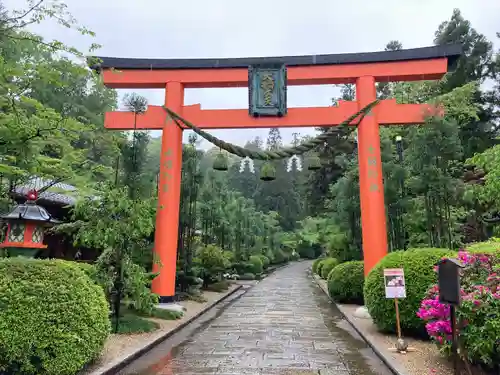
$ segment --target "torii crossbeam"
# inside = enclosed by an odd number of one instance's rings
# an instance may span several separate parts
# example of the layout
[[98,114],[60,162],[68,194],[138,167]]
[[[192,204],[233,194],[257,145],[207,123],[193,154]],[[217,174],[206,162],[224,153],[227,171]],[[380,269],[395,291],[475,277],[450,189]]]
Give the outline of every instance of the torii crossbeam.
[[[456,45],[447,45],[396,51],[349,54],[262,58],[194,59],[145,59],[98,57],[100,63],[91,67],[101,73],[105,85],[112,88],[165,88],[165,106],[202,129],[229,129],[283,127],[313,127],[337,125],[377,98],[375,82],[432,80],[439,79],[447,72],[461,54],[461,47]],[[184,88],[249,87],[249,66],[269,63],[285,65],[287,69],[287,85],[350,84],[356,84],[356,102],[342,101],[335,107],[290,108],[284,117],[251,117],[247,109],[203,110],[200,105],[184,106]],[[432,110],[429,106],[417,104],[397,104],[395,100],[384,100],[360,122],[358,129],[358,145],[363,254],[366,274],[387,254],[387,234],[380,146],[379,125],[407,125],[423,123],[427,111]],[[155,251],[161,261],[160,275],[153,281],[153,290],[164,303],[171,300],[175,293],[175,280],[179,216],[182,145],[182,129],[166,118],[165,110],[159,106],[149,106],[145,114],[138,116],[136,129],[151,129],[162,130],[158,204],[155,237]],[[108,112],[105,119],[106,129],[134,130],[134,114],[126,112]]]

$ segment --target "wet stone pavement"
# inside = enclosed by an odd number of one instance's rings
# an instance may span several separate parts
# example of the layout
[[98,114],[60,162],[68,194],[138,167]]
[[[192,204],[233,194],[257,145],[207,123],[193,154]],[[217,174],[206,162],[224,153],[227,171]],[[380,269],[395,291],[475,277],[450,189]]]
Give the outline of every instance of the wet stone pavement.
[[390,373],[367,346],[356,334],[315,284],[309,273],[311,262],[300,262],[281,269],[267,277],[229,305],[205,327],[194,333],[178,346],[174,347],[161,363],[151,363],[147,370],[127,370],[120,374],[161,375],[213,374],[222,375],[257,374],[304,375],[308,374],[333,375],[389,375]]

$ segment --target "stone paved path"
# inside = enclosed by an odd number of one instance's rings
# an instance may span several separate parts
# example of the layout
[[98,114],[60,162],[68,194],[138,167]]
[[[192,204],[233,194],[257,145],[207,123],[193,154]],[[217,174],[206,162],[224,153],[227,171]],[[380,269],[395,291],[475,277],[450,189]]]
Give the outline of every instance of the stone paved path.
[[274,374],[291,375],[320,374],[359,375],[390,374],[361,340],[348,331],[349,327],[314,283],[308,273],[310,262],[300,262],[279,270],[259,283],[231,305],[205,329],[189,339],[172,352],[172,359],[160,369],[154,370],[155,374],[185,375],[190,374],[215,374],[219,375],[240,374],[257,374],[261,375]]

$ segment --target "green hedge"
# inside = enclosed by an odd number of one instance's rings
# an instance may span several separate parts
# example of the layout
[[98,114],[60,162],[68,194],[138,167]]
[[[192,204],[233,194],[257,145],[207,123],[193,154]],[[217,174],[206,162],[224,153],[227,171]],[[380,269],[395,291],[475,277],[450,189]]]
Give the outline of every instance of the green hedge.
[[335,258],[327,258],[321,262],[321,271],[320,275],[323,279],[327,279],[329,274],[333,268],[339,264],[338,260]]
[[313,274],[317,274],[318,272],[318,267],[320,264],[324,259],[325,258],[319,258],[315,260],[312,265],[312,270]]
[[464,246],[467,251],[473,253],[499,253],[500,255],[500,239],[493,239],[488,241],[470,244]]
[[394,300],[385,298],[385,289],[383,273],[384,268],[404,268],[407,297],[399,300],[399,305],[402,331],[408,334],[426,337],[425,322],[418,318],[416,314],[419,309],[421,301],[431,286],[437,282],[437,276],[434,270],[434,265],[444,256],[455,256],[456,252],[445,249],[433,248],[419,248],[393,252],[389,254],[371,270],[365,281],[364,288],[364,295],[365,303],[374,322],[382,332],[395,332],[396,324]]
[[75,374],[99,355],[110,330],[109,307],[102,288],[95,284],[79,266],[74,263],[57,260],[41,260],[20,257],[0,260],[0,373],[62,375],[71,375]]
[[350,261],[338,265],[333,268],[328,276],[328,287],[329,295],[336,301],[343,303],[363,304],[364,266],[363,261]]
[[320,262],[317,265],[316,271],[318,272],[316,272],[321,278],[321,270],[323,266],[326,263],[324,263],[326,259],[329,259],[327,258],[321,258]]
[[252,255],[254,256],[250,256],[249,261],[250,265],[251,263],[251,268],[250,273],[252,273],[256,275],[261,274],[262,274],[263,270],[263,263],[260,257],[256,255]]

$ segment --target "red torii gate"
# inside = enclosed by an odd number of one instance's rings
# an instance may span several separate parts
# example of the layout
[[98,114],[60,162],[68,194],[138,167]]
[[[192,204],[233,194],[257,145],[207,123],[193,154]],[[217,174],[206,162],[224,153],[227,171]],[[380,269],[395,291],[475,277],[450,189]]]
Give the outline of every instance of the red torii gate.
[[[165,106],[202,129],[256,128],[279,127],[312,127],[337,125],[376,99],[376,82],[431,80],[440,79],[449,69],[461,54],[461,47],[456,45],[446,45],[396,51],[349,54],[262,58],[194,59],[145,59],[98,57],[100,63],[91,67],[102,73],[103,81],[107,87],[119,89],[136,89],[165,88]],[[356,102],[342,101],[335,107],[290,108],[284,117],[251,117],[247,109],[203,110],[200,105],[184,106],[184,88],[248,87],[248,67],[255,64],[284,64],[287,68],[287,85],[356,84]],[[359,173],[363,249],[366,275],[387,253],[387,239],[386,218],[380,148],[379,125],[401,125],[422,123],[429,106],[417,104],[396,104],[396,100],[383,100],[359,123],[358,136]],[[179,216],[182,145],[182,129],[169,119],[161,106],[149,106],[146,113],[137,118],[136,129],[162,130],[158,202],[155,237],[155,250],[162,264],[159,275],[153,282],[153,292],[159,295],[162,302],[170,301],[175,293],[175,280]],[[108,112],[105,118],[105,128],[121,130],[134,130],[134,114],[130,112]]]

